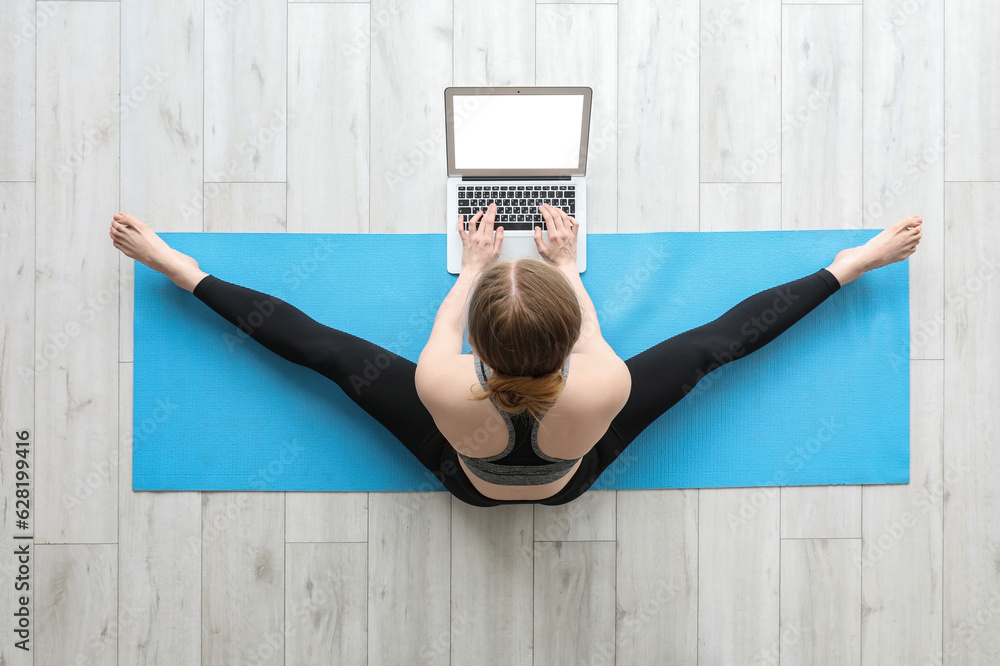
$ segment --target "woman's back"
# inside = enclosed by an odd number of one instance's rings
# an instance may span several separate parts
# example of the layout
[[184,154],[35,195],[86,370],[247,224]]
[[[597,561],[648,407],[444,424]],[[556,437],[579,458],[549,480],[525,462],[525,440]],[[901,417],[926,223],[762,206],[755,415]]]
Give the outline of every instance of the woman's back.
[[[565,386],[552,406],[538,421],[525,414],[515,417],[500,411],[491,400],[469,400],[471,388],[483,382],[476,368],[477,357],[472,354],[459,355],[438,369],[433,376],[417,383],[418,393],[442,434],[459,454],[459,462],[475,487],[489,498],[532,500],[550,497],[564,487],[579,466],[579,459],[587,453],[607,430],[609,424],[628,399],[631,387],[629,371],[622,360],[612,353],[598,355],[575,353],[570,355],[565,371]],[[490,482],[480,476],[492,477],[480,468],[503,471],[492,466],[503,466],[504,458],[495,458],[513,449],[513,439],[519,439],[523,450],[533,427],[540,468],[549,458],[577,462],[566,470],[567,465],[556,462],[544,466],[556,468],[565,475],[551,482],[528,485],[533,480],[526,478],[522,485]],[[531,452],[522,450],[518,463],[523,464]],[[467,464],[463,456],[474,459]]]

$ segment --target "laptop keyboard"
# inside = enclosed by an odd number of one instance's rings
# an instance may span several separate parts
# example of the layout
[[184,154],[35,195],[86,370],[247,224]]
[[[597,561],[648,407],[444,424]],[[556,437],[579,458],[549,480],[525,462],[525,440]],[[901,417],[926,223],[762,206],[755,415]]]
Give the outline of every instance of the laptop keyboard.
[[545,222],[538,209],[541,204],[547,203],[562,210],[568,215],[575,215],[575,185],[525,185],[482,186],[458,185],[458,214],[464,215],[465,230],[468,231],[470,218],[481,210],[485,213],[490,203],[497,203],[497,210],[494,226],[503,226],[505,231],[518,230],[532,231],[535,226],[540,226],[542,230],[546,230]]

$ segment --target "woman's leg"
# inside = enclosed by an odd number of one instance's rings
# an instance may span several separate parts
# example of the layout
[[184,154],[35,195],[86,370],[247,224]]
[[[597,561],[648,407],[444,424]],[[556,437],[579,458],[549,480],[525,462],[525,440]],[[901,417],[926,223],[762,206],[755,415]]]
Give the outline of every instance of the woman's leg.
[[632,376],[632,392],[625,406],[612,422],[608,433],[596,447],[601,455],[601,471],[614,460],[635,437],[694,388],[704,376],[723,365],[760,349],[814,309],[842,286],[856,279],[866,272],[906,259],[913,254],[922,237],[920,216],[910,216],[896,221],[863,245],[840,252],[830,266],[810,275],[758,293],[746,299],[712,322],[670,338],[626,361]]
[[632,376],[632,390],[627,403],[611,423],[608,434],[598,444],[601,472],[647,427],[690,392],[706,375],[725,364],[759,350],[808,314],[839,289],[841,285],[830,271],[824,268],[810,275],[752,295],[713,321],[670,338],[625,361]]
[[293,306],[275,297],[221,280],[202,271],[194,259],[171,248],[144,223],[125,213],[119,213],[114,216],[110,233],[115,247],[130,257],[164,274],[180,287],[190,291],[212,309],[268,349],[294,363],[313,369],[337,383],[354,402],[385,427],[411,451],[425,467],[440,478],[441,448],[448,443],[439,434],[431,416],[419,399],[414,383],[415,364],[379,346],[352,335],[318,323]]
[[725,364],[760,349],[810,312],[840,288],[839,281],[826,269],[821,269],[812,275],[757,293],[738,304],[714,321],[674,336],[625,361],[632,376],[631,393],[625,405],[612,421],[607,431],[588,454],[576,477],[558,494],[542,502],[546,504],[564,504],[582,495],[639,434],[692,390],[704,376]]
[[417,394],[414,380],[415,366],[413,362],[371,342],[317,322],[297,308],[278,298],[207,275],[194,287],[193,294],[217,313],[269,350],[291,362],[311,369],[334,381],[348,397],[385,427],[434,472],[440,460],[440,451],[424,450],[420,447],[438,432],[434,421]]

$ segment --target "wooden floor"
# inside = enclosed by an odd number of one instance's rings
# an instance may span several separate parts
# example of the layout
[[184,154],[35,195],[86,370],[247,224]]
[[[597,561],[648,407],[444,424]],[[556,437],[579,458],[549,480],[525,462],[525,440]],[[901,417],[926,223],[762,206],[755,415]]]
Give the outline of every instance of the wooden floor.
[[[988,665],[1000,663],[1000,224],[1000,2],[951,0],[866,0],[862,3],[696,0],[537,4],[532,0],[374,0],[370,3],[205,0],[90,2],[9,0],[0,14],[0,211],[3,536],[0,664],[374,664],[706,664]],[[107,230],[114,211],[128,210],[161,231],[442,232],[445,212],[443,90],[448,85],[590,85],[594,90],[588,201],[592,232],[879,228],[914,212],[925,219],[924,241],[911,261],[911,359],[885,358],[912,368],[910,485],[592,492],[564,507],[471,508],[443,493],[135,493],[131,491],[133,262],[112,248]],[[15,648],[16,575],[15,441],[20,430],[31,435],[31,653]]]

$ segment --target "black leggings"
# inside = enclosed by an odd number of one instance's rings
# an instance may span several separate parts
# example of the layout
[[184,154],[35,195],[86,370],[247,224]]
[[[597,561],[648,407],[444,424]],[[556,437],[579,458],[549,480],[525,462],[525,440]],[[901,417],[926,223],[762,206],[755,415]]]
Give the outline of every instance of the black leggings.
[[[385,427],[456,497],[474,506],[533,503],[529,500],[504,501],[487,498],[474,487],[459,465],[456,452],[439,431],[415,390],[415,363],[364,339],[320,324],[295,307],[279,299],[208,275],[196,285],[194,295],[266,348],[292,362],[309,368],[334,381],[355,403]],[[633,385],[627,403],[610,424],[608,430],[582,460],[581,465],[567,485],[554,496],[537,502],[548,505],[561,505],[578,498],[645,428],[689,393],[704,376],[724,364],[758,350],[800,320],[841,287],[836,277],[824,268],[816,273],[752,295],[713,321],[670,338],[627,360]],[[373,375],[372,365],[378,370],[377,380],[368,382],[364,377]]]

